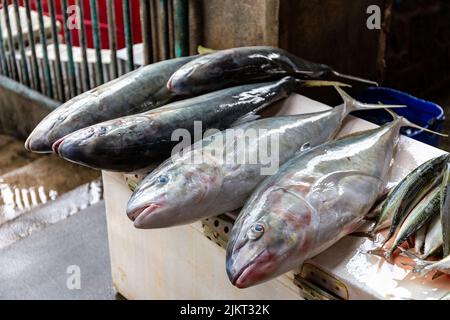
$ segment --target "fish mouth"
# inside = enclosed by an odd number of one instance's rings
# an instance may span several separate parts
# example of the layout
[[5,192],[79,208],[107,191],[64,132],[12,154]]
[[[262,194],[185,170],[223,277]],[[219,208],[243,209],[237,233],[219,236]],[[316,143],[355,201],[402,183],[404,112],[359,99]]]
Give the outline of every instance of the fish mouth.
[[172,81],[173,75],[168,81],[166,85],[167,88],[169,92],[173,92],[173,84],[172,86],[173,79]]
[[[169,79],[166,85],[168,91],[177,95],[185,95],[189,94],[189,91],[185,90],[184,86],[186,85],[184,79],[183,81],[183,77],[187,77],[191,75],[193,73],[194,69],[193,67],[188,68],[190,69],[179,71],[181,70],[177,70]],[[176,82],[175,84],[174,86],[174,82]]]
[[162,205],[154,203],[151,204],[134,210],[127,216],[129,217],[131,221],[133,221],[136,228],[141,228],[142,226],[141,224],[143,219],[147,218],[146,217],[157,209],[162,207]]
[[27,151],[32,151],[30,147],[30,143],[31,137],[30,135],[26,140],[24,146]]
[[[259,276],[257,272],[261,272],[261,266],[269,261],[270,254],[267,249],[262,250],[255,258],[250,261],[245,265],[237,272],[233,275],[229,270],[227,270],[231,283],[238,288],[242,289],[247,288],[257,283],[262,281],[264,275],[262,272]],[[261,281],[254,281],[255,279]]]
[[51,145],[47,139],[43,137],[35,138],[34,139],[33,134],[31,134],[27,139],[25,142],[24,146],[26,150],[31,152],[38,153],[51,153],[52,150]]
[[60,152],[59,151],[63,142],[64,142],[64,138],[61,138],[59,139],[55,142],[53,143],[52,148],[53,152],[56,154],[61,156]]

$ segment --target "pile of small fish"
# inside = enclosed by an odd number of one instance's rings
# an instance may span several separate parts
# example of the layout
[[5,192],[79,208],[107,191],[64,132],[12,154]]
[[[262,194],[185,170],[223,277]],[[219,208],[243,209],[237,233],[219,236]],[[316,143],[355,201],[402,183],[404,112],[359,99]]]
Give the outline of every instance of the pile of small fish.
[[[442,208],[447,208],[447,188],[436,188],[437,179],[443,180],[441,172],[445,165],[444,181],[450,180],[446,156],[414,171],[416,179],[405,187],[397,187],[381,202],[402,126],[421,128],[392,113],[394,120],[378,128],[334,140],[345,117],[352,111],[404,107],[366,104],[356,101],[339,87],[345,84],[335,81],[345,79],[369,84],[373,82],[338,73],[327,66],[306,61],[275,47],[243,47],[169,60],[146,66],[70,100],[47,116],[37,127],[26,141],[26,149],[35,152],[54,152],[67,160],[98,169],[123,172],[150,171],[136,187],[127,205],[127,214],[137,228],[161,228],[184,224],[242,208],[233,228],[226,255],[226,268],[230,281],[239,288],[248,287],[276,277],[298,266],[307,259],[321,252],[357,229],[378,202],[377,222],[371,233],[378,232],[382,227],[391,226],[392,235],[417,202],[416,190],[424,194],[432,190],[413,210],[402,227],[405,235],[397,236],[399,243],[416,232],[421,232],[425,247],[432,245],[426,239],[436,232],[430,223],[429,232],[423,227],[412,231],[418,223],[422,226],[435,215],[431,213],[442,198]],[[260,118],[259,112],[303,87],[333,85],[343,99],[343,104],[327,111],[296,115]],[[263,173],[265,164],[260,161],[242,164],[227,160],[247,158],[259,153],[267,140],[277,136],[279,170],[268,176]],[[201,121],[203,133],[217,129],[191,145],[184,153],[176,157],[170,156],[176,144],[171,138],[176,129],[182,129],[193,135],[196,121]],[[256,135],[245,149],[240,142],[242,132],[264,130],[264,135]],[[156,163],[162,162],[157,168],[147,169]],[[198,155],[203,161],[191,162]],[[389,218],[394,211],[391,225]],[[448,230],[448,222],[442,230]]]
[[[368,252],[383,256],[391,262],[394,254],[398,250],[415,261],[413,271],[425,275],[433,271],[439,271],[433,275],[433,279],[445,273],[450,275],[450,192],[449,188],[450,182],[450,154],[443,154],[424,163],[410,173],[389,192],[386,198],[378,205],[379,209],[375,215],[375,222],[367,234],[370,238],[383,229],[389,227],[389,231],[380,249],[372,250]],[[415,253],[410,252],[401,246],[405,242]],[[441,259],[439,261],[425,261],[430,257]],[[384,249],[388,242],[392,242],[388,249]]]

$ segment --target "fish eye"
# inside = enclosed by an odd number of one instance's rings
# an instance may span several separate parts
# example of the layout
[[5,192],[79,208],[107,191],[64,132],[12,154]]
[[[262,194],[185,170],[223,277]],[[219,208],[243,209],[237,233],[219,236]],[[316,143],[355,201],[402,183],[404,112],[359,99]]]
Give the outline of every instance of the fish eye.
[[99,130],[100,134],[105,134],[107,130],[107,128],[102,126],[102,128],[101,126]]
[[249,230],[247,234],[248,238],[251,240],[255,240],[259,238],[264,234],[265,230],[265,226],[263,223],[259,222],[258,222],[254,224],[253,224]]
[[158,182],[164,184],[168,182],[169,181],[169,177],[166,175],[160,175],[158,178]]

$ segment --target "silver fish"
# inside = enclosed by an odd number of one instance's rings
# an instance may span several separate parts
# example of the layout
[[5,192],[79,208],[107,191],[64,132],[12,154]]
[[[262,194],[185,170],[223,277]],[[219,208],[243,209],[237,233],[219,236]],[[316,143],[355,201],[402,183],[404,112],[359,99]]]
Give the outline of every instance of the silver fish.
[[341,74],[335,71],[329,66],[304,60],[279,48],[264,46],[253,46],[251,47],[241,47],[218,51],[199,57],[181,68],[175,72],[168,82],[167,86],[173,92],[180,95],[192,95],[221,89],[232,86],[253,82],[274,80],[286,76],[293,76],[305,80],[313,79],[320,80],[332,80],[333,75],[339,78],[354,80],[374,85],[374,82],[351,76]]
[[424,254],[420,258],[425,259],[436,253],[441,247],[443,243],[442,232],[442,226],[440,221],[439,216],[435,216],[428,227],[427,232],[425,239],[424,246]]
[[386,258],[390,260],[393,254],[398,247],[408,238],[427,223],[431,219],[438,214],[439,210],[440,198],[440,186],[437,186],[417,204],[417,205],[407,216],[398,231],[396,235],[393,243],[391,247],[386,254]]
[[444,168],[443,180],[441,188],[441,196],[440,213],[440,217],[443,236],[443,252],[444,256],[450,255],[450,187],[449,189],[450,183],[450,162],[447,162]]
[[389,221],[390,227],[388,235],[386,236],[385,243],[394,235],[399,225],[403,222],[407,215],[417,204],[436,184],[441,182],[442,176],[442,169],[448,161],[448,153],[426,161],[411,172],[401,181],[399,182],[389,194],[383,206],[380,214],[373,230],[380,230],[379,226]]
[[428,226],[429,225],[424,225],[418,230],[415,236],[414,245],[414,250],[417,255],[421,255],[422,253],[422,249],[424,245],[425,241],[426,234]]
[[67,160],[98,169],[126,172],[134,171],[147,166],[152,162],[169,157],[174,147],[180,143],[171,137],[176,130],[183,130],[183,134],[189,134],[188,138],[194,137],[196,121],[201,124],[201,134],[210,129],[222,130],[239,121],[244,122],[248,119],[253,119],[256,113],[277,101],[285,98],[304,83],[291,77],[287,77],[275,82],[252,84],[225,89],[193,98],[175,102],[147,112],[104,122],[79,130],[57,141],[53,146],[54,151]]
[[396,118],[393,122],[386,124],[379,128],[352,135],[314,148],[307,152],[294,157],[284,164],[276,174],[264,180],[255,191],[242,210],[233,228],[227,250],[226,267],[230,281],[239,288],[245,288],[269,280],[301,265],[305,260],[318,254],[358,227],[385,187],[393,158],[399,138],[399,132],[402,125],[412,126],[405,118]]
[[450,256],[448,256],[438,261],[429,261],[418,259],[414,259],[416,263],[415,267],[413,268],[413,272],[419,273],[423,276],[426,275],[431,272],[436,271],[450,275]]
[[[271,173],[295,154],[329,141],[337,134],[344,119],[350,112],[357,110],[369,110],[386,107],[378,104],[369,105],[356,101],[340,88],[337,89],[345,103],[327,111],[301,115],[280,116],[258,120],[217,133],[200,141],[190,152],[177,159],[170,159],[153,172],[138,186],[128,203],[127,214],[137,228],[158,228],[184,224],[241,208],[259,182],[265,178],[264,168],[276,164]],[[268,148],[268,142],[277,143],[278,150],[271,144],[271,154],[276,153],[277,158],[270,163],[265,163],[259,159],[253,162],[248,161],[254,155],[261,155],[261,151]],[[246,137],[252,138],[250,144],[240,143]],[[193,164],[195,158],[203,160]],[[239,159],[247,159],[247,161],[236,161]]]
[[174,95],[166,89],[166,83],[171,75],[184,64],[196,58],[194,57],[182,57],[184,58],[171,59],[145,66],[79,95],[68,101],[53,111],[42,120],[29,136],[25,144],[25,148],[30,151],[41,153],[51,152],[53,143],[64,136],[77,130],[104,121],[128,115],[135,114],[150,110],[167,103]]

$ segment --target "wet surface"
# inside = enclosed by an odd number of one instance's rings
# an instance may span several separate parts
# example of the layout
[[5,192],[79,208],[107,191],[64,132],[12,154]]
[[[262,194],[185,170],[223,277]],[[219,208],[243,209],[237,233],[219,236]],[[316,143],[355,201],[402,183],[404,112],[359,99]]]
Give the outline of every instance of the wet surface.
[[9,172],[0,177],[0,225],[7,221],[14,219],[23,212],[55,200],[59,196],[79,186],[98,178],[98,172],[76,166],[54,156],[44,156],[22,167]]
[[14,169],[25,165],[39,158],[39,156],[26,151],[21,141],[13,139],[11,136],[0,135],[0,176]]
[[28,152],[24,149],[22,141],[6,136],[0,136],[0,248],[5,247],[29,235],[33,232],[64,219],[80,211],[101,200],[103,191],[100,179],[100,172],[79,166],[65,161],[53,155],[36,155]]

